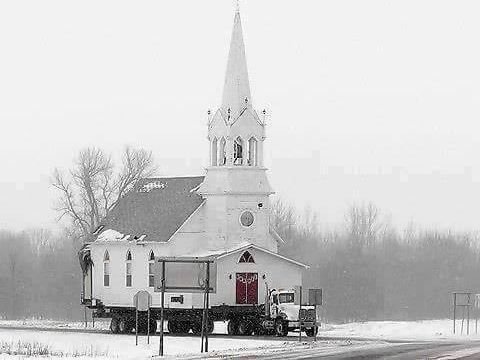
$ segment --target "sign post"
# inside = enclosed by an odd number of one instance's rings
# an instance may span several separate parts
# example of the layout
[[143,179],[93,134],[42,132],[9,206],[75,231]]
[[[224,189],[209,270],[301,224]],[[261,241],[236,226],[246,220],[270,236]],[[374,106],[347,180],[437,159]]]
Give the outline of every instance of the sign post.
[[152,302],[151,295],[147,290],[142,290],[137,292],[134,296],[133,301],[135,308],[135,327],[136,341],[136,345],[138,345],[138,312],[147,312],[147,342],[149,345],[150,322],[150,309]]
[[[165,317],[164,309],[165,305],[165,291],[170,290],[177,292],[189,292],[187,293],[199,292],[204,294],[204,298],[201,329],[201,352],[205,351],[208,352],[208,319],[209,297],[210,290],[215,292],[215,288],[210,287],[211,269],[211,264],[215,262],[213,257],[155,257],[155,292],[161,292],[161,315],[159,351],[160,356],[164,356],[164,333],[163,329],[164,325]],[[197,266],[202,264],[205,264],[205,278],[203,279],[202,269]],[[213,284],[216,285],[216,267],[214,267],[214,280]],[[157,278],[161,279],[160,285],[157,282]],[[172,264],[167,269],[166,264]]]
[[302,325],[303,321],[302,306],[302,287],[300,284],[299,291],[299,342],[302,342]]

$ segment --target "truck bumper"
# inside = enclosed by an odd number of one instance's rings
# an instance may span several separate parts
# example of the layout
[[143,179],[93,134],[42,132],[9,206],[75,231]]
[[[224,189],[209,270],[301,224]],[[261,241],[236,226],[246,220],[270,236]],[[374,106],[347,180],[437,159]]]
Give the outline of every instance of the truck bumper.
[[[308,328],[306,329],[314,327],[316,324],[316,322],[312,321],[303,321],[302,323],[302,327],[303,329]],[[297,328],[297,330],[300,326],[300,322],[298,321],[289,321],[288,326],[290,328]]]

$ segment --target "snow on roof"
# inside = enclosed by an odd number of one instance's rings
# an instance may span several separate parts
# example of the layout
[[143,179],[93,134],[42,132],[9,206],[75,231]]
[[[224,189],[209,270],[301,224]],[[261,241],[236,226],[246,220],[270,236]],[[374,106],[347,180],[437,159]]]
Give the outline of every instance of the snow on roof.
[[131,235],[125,235],[115,230],[111,229],[108,229],[104,231],[97,237],[96,241],[102,242],[121,241],[125,241],[129,239]]

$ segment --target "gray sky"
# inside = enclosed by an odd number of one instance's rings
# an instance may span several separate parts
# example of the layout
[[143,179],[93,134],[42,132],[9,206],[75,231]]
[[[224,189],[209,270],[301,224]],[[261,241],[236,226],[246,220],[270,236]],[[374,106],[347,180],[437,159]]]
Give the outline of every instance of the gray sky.
[[[429,227],[477,229],[480,197],[480,147],[479,136],[480,100],[479,1],[371,1],[305,0],[299,1],[243,0],[241,8],[254,107],[270,109],[266,155],[271,183],[279,195],[301,209],[309,205],[326,225],[341,222],[346,207],[353,202],[372,201],[392,216],[393,222],[401,227],[411,221]],[[201,174],[207,158],[206,109],[219,106],[233,17],[233,0],[113,1],[18,0],[0,2],[0,117],[2,140],[0,144],[0,228],[20,229],[32,226],[53,226],[55,215],[52,209],[55,195],[48,182],[53,167],[68,167],[81,147],[93,145],[118,153],[125,143],[153,150],[163,175]]]

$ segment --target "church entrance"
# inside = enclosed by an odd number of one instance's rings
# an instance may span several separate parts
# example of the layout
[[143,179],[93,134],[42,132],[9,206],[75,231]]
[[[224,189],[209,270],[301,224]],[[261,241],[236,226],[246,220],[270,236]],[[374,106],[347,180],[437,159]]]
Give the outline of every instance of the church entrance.
[[236,273],[236,304],[258,304],[258,273]]

